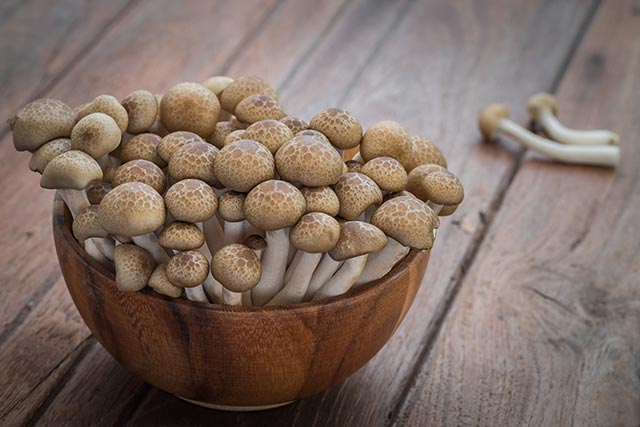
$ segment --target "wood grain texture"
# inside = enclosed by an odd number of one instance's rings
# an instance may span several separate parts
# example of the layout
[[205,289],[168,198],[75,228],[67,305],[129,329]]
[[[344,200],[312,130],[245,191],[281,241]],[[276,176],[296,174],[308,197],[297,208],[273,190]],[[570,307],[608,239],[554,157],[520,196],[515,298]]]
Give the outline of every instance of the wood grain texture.
[[515,177],[502,208],[439,335],[434,351],[417,377],[416,388],[397,425],[538,425],[637,426],[640,422],[640,247],[637,237],[640,232],[640,148],[637,143],[640,104],[640,17],[638,1],[604,2],[563,79],[558,94],[561,120],[577,128],[611,128],[621,134],[622,164],[617,171],[557,164],[530,155]]

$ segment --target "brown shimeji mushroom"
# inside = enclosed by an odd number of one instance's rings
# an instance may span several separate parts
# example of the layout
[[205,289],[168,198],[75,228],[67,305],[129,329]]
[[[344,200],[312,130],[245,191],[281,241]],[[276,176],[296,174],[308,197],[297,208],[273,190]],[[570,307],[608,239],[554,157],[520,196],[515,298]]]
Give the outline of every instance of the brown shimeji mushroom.
[[275,164],[273,156],[269,150],[261,144],[255,141],[245,139],[237,141],[223,147],[217,155],[214,165],[214,172],[217,178],[222,185],[232,190],[240,192],[247,192],[261,182],[274,178],[275,174]]
[[342,174],[343,163],[341,157],[330,144],[312,136],[299,134],[280,148],[275,156],[276,167],[281,178],[293,183],[299,183],[308,187],[318,187],[336,184]]
[[273,119],[278,120],[284,117],[285,114],[277,99],[271,96],[263,94],[255,94],[247,97],[238,103],[234,113],[238,120],[244,123],[252,124],[262,120]]
[[184,82],[176,85],[171,88],[164,94],[160,103],[159,115],[163,125],[171,132],[178,131],[187,131],[192,132],[202,137],[207,137],[213,132],[221,107],[218,98],[208,89],[200,84],[191,82]]
[[276,93],[266,81],[258,77],[250,76],[242,76],[225,87],[220,95],[220,102],[223,109],[231,114],[235,114],[236,107],[242,100],[253,94],[263,94],[268,95],[274,98],[277,98]]
[[133,137],[123,144],[120,153],[120,160],[125,163],[129,161],[139,159],[151,161],[163,169],[167,164],[158,154],[158,147],[163,138],[153,133],[143,133]]
[[211,135],[207,137],[207,142],[213,145],[219,149],[224,147],[227,136],[233,132],[240,130],[244,130],[246,128],[246,124],[241,123],[235,120],[231,121],[219,121],[216,125],[214,131]]
[[210,185],[215,186],[219,184],[214,172],[214,163],[219,150],[214,146],[210,144],[202,142],[194,142],[181,147],[173,153],[168,165],[168,173],[173,179],[177,181],[190,178],[199,179]]
[[[244,245],[248,247],[253,250],[257,258],[261,261],[263,252],[267,246],[265,239],[260,235],[256,234],[252,234],[247,237],[244,241]],[[252,304],[251,291],[249,290],[242,293],[242,305],[249,306],[254,305]]]
[[148,131],[154,123],[158,115],[159,109],[158,103],[154,94],[146,90],[136,90],[125,97],[121,102],[127,113],[128,117],[127,133],[135,135]]
[[394,158],[402,164],[405,169],[409,168],[411,161],[412,147],[409,135],[399,123],[392,121],[382,121],[374,124],[367,129],[363,136],[360,147],[360,155],[365,162],[372,160],[373,158],[386,156]]
[[148,286],[158,293],[174,298],[178,298],[182,296],[183,292],[183,288],[176,286],[170,282],[166,275],[166,264],[159,264],[156,268],[151,275],[148,280]]
[[343,109],[337,108],[329,108],[315,115],[309,124],[309,128],[320,132],[327,137],[331,144],[339,150],[341,155],[343,150],[353,148],[359,145],[362,138],[362,127],[360,123],[354,115]]
[[193,250],[176,253],[169,261],[166,266],[166,275],[169,281],[176,286],[184,288],[194,288],[200,286],[206,279],[209,274],[209,263],[205,256],[199,252]]
[[234,142],[246,139],[244,136],[246,131],[244,130],[246,129],[240,129],[233,131],[226,136],[224,142],[224,146],[228,145]]
[[285,124],[273,119],[259,121],[249,126],[244,133],[244,138],[256,141],[263,145],[274,155],[275,155],[279,148],[294,137],[293,133],[291,131]]
[[434,211],[438,214],[443,206],[448,206],[457,205],[461,203],[464,197],[464,189],[458,177],[448,170],[438,165],[432,164],[427,165],[422,165],[412,170],[409,176],[406,189],[424,202],[427,202]]
[[223,303],[230,305],[242,305],[242,293],[253,289],[259,282],[261,275],[261,266],[260,261],[253,250],[242,244],[235,244],[223,246],[212,258],[211,268],[214,278],[221,283],[223,287]]
[[230,85],[234,81],[233,78],[226,76],[213,76],[208,78],[200,84],[206,87],[210,90],[219,98],[223,90]]
[[97,182],[93,183],[86,187],[85,191],[88,199],[91,205],[97,205],[101,202],[104,197],[112,188],[111,183],[106,182]]
[[479,129],[486,140],[493,140],[499,135],[505,135],[517,141],[526,147],[532,150],[564,162],[571,163],[611,167],[615,167],[619,164],[620,156],[620,150],[618,146],[606,145],[585,145],[581,146],[558,144],[535,134],[508,119],[509,113],[507,108],[500,104],[492,104],[482,110],[479,115]]
[[52,159],[65,152],[71,150],[71,146],[70,139],[66,138],[58,138],[44,144],[37,149],[32,155],[29,165],[30,170],[37,172],[42,174],[47,165]]
[[167,185],[167,179],[163,170],[154,163],[146,160],[139,159],[137,160],[132,160],[118,167],[111,182],[112,186],[115,187],[128,182],[141,182],[150,186],[160,194],[164,193]]
[[57,138],[67,138],[71,135],[71,131],[76,122],[76,113],[68,106],[62,102],[54,99],[44,98],[33,101],[24,107],[14,116],[9,119],[8,123],[11,130],[15,149],[18,151],[34,151],[44,144]]
[[288,127],[292,131],[293,135],[295,135],[300,132],[304,130],[308,129],[309,125],[306,121],[297,117],[293,116],[286,116],[279,120]]
[[407,173],[403,166],[395,159],[390,157],[376,157],[362,166],[361,173],[366,175],[374,181],[383,192],[395,192],[403,190],[407,183]]
[[410,137],[412,148],[412,154],[407,168],[405,169],[409,172],[418,166],[425,164],[436,164],[446,168],[447,166],[447,161],[439,148],[429,139],[417,135],[413,135]]
[[349,172],[341,176],[334,188],[334,190],[340,202],[339,216],[347,220],[355,220],[362,217],[369,208],[382,203],[382,193],[380,189],[374,181],[364,174],[353,172]]
[[175,221],[165,226],[158,236],[158,242],[163,247],[179,251],[194,250],[203,246],[205,242],[204,232],[196,225],[191,223]]
[[321,187],[303,187],[301,190],[305,198],[306,204],[306,208],[305,213],[317,212],[321,212],[333,217],[337,216],[340,208],[340,202],[335,192],[329,186],[323,186]]
[[231,190],[228,190],[220,195],[219,199],[218,214],[224,222],[224,240],[225,244],[240,243],[243,236],[243,230],[245,222],[245,215],[243,209],[245,194]]
[[72,224],[72,230],[75,237],[79,242],[84,242],[86,251],[94,258],[100,261],[101,255],[112,261],[114,260],[114,244],[113,240],[109,238],[109,233],[102,227],[98,221],[98,206],[93,205],[87,207],[77,215]]
[[357,172],[361,173],[362,171],[363,164],[359,161],[351,159],[351,160],[346,161],[345,164],[347,167],[347,172]]
[[115,247],[114,257],[114,261],[116,276],[115,280],[117,288],[122,291],[131,292],[139,291],[145,287],[154,270],[155,266],[153,259],[149,253],[143,249],[135,245],[129,244],[121,244]]
[[188,144],[196,142],[204,143],[205,141],[198,135],[192,132],[182,131],[173,132],[163,137],[157,148],[157,152],[161,159],[168,164],[173,154],[180,148]]
[[94,158],[103,166],[107,166],[107,155],[119,146],[121,139],[121,134],[117,124],[113,118],[106,114],[102,113],[92,113],[79,120],[72,130],[70,139],[72,150],[82,150]]
[[108,95],[100,95],[94,99],[94,100],[78,109],[77,116],[78,120],[79,120],[93,113],[102,113],[108,115],[116,122],[121,134],[125,133],[128,126],[128,115],[126,110],[115,97]]

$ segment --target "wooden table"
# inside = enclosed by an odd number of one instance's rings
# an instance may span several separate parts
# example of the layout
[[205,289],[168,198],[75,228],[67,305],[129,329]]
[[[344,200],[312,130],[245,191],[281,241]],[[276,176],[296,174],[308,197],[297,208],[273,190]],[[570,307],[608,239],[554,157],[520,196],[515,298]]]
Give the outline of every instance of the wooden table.
[[[0,116],[7,117],[31,99],[50,95],[75,106],[105,92],[120,98],[138,87],[160,92],[179,80],[200,81],[213,74],[261,74],[276,86],[286,110],[308,118],[322,107],[343,106],[356,114],[366,126],[383,119],[399,120],[412,132],[429,136],[439,144],[466,187],[466,201],[453,217],[444,220],[424,283],[402,327],[376,358],[350,379],[322,394],[273,411],[244,414],[217,412],[189,405],[136,379],[121,368],[90,335],[68,296],[54,254],[50,225],[52,193],[38,188],[39,176],[28,171],[28,156],[14,152],[7,126],[3,126],[0,153],[1,196],[0,415],[1,425],[188,425],[211,424],[255,426],[530,425],[640,425],[640,75],[640,1],[465,1],[357,0],[153,1],[7,0],[0,5]],[[558,94],[562,121],[577,128],[614,128],[622,137],[622,165],[615,171],[553,163],[525,152],[513,143],[482,144],[476,125],[476,112],[488,102],[503,101],[511,107],[515,121],[527,124],[526,97],[544,89]]]

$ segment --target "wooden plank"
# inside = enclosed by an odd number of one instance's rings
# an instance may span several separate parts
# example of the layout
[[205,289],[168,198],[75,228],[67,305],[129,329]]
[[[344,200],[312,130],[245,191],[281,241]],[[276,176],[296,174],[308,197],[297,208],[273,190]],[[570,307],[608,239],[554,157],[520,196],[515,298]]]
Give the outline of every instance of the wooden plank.
[[640,318],[640,246],[637,238],[640,232],[640,149],[638,145],[640,96],[640,15],[637,2],[632,1],[604,2],[563,79],[558,94],[561,120],[577,128],[614,128],[622,137],[622,165],[615,171],[557,164],[529,156],[510,187],[501,209],[449,315],[428,360],[416,378],[414,391],[397,425],[525,425],[640,426]]

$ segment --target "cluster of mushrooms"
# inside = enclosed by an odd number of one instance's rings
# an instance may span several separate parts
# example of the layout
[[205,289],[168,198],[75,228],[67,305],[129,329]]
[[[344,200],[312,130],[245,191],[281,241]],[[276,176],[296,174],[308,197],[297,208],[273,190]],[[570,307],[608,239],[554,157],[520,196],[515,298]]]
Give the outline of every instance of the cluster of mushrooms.
[[73,109],[57,99],[39,99],[27,105],[9,121],[16,150],[31,152],[30,169],[41,174],[40,187],[57,190],[73,217],[73,234],[91,257],[115,271],[116,285],[121,291],[139,291],[147,286],[163,295],[206,303],[249,306],[286,305],[336,296],[384,276],[413,249],[431,250],[440,218],[454,212],[465,194],[458,178],[446,169],[447,163],[439,148],[428,139],[411,135],[396,121],[380,121],[363,132],[360,122],[348,111],[332,107],[315,115],[310,122],[285,114],[270,84],[259,78],[214,76],[201,83],[179,83],[161,95],[138,89],[120,101],[106,94]]

